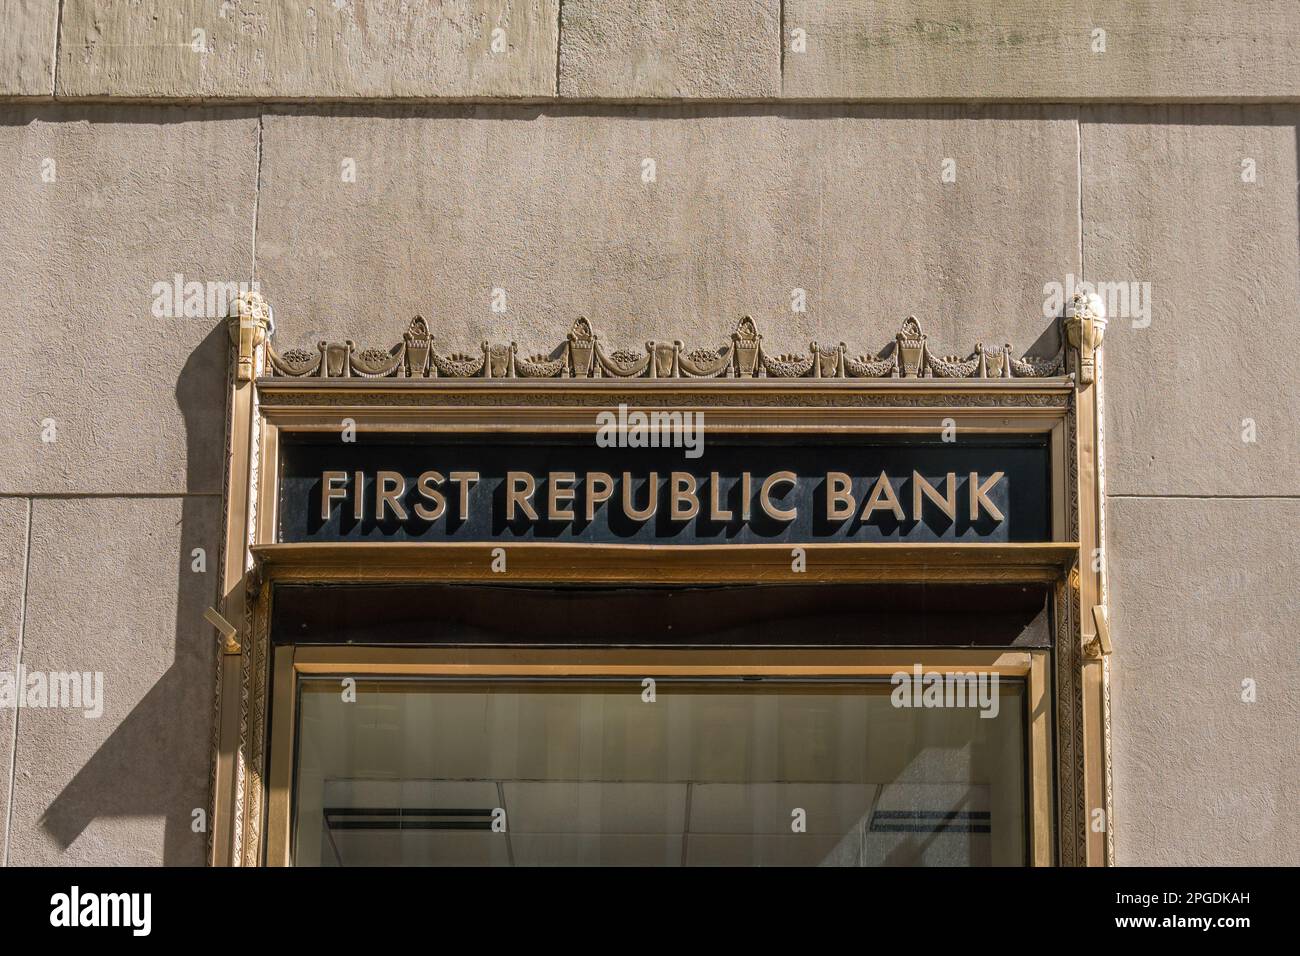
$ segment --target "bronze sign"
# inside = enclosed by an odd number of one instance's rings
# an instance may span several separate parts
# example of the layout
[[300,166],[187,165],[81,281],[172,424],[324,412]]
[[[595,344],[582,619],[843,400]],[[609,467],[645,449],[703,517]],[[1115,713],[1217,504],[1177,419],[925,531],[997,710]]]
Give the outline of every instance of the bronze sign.
[[741,543],[759,541],[933,541],[952,540],[1041,541],[1049,538],[1046,444],[1026,439],[957,444],[937,441],[740,441],[733,437],[711,438],[702,455],[693,457],[669,448],[608,448],[583,439],[478,437],[434,443],[425,438],[383,442],[303,441],[285,447],[279,507],[279,540],[538,540],[645,543]]

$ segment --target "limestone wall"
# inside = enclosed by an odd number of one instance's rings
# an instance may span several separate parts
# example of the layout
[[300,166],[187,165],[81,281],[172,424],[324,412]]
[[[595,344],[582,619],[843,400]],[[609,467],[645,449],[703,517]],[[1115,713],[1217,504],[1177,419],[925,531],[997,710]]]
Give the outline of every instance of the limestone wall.
[[[337,337],[388,346],[419,311],[447,351],[514,339],[525,354],[550,348],[582,313],[608,342],[637,346],[650,338],[721,342],[741,313],[753,314],[776,351],[804,350],[811,339],[876,350],[914,312],[942,354],[1007,340],[1020,352],[1055,350],[1043,287],[1083,277],[1134,293],[1109,325],[1105,348],[1117,850],[1121,863],[1300,863],[1297,634],[1300,509],[1300,392],[1292,355],[1300,294],[1300,213],[1297,206],[1300,10],[1294,2],[916,2],[463,0],[422,8],[393,0],[114,2],[0,0],[0,327],[5,334],[0,471],[0,668],[102,670],[106,712],[0,710],[0,858],[11,863],[201,863],[205,838],[190,831],[191,810],[206,806],[215,636],[201,613],[216,597],[227,337],[218,315],[161,291],[176,284],[258,282],[275,309],[281,347]],[[792,289],[806,291],[807,312],[791,311]],[[491,312],[493,289],[505,290],[507,313]],[[1258,683],[1256,702],[1241,700],[1246,678]]]

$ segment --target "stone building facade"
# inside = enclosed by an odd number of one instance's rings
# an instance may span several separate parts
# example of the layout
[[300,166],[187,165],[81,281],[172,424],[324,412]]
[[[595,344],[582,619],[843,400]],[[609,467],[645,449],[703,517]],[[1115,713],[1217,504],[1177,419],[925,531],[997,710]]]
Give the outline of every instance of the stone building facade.
[[1109,603],[1114,863],[1167,865],[1300,863],[1297,613],[1300,609],[1300,390],[1291,353],[1299,299],[1300,10],[1294,2],[937,2],[465,0],[425,6],[385,0],[189,0],[173,3],[0,0],[0,321],[7,332],[0,497],[0,670],[97,672],[103,679],[102,716],[71,708],[0,708],[0,855],[7,864],[204,864],[211,848],[194,815],[211,807],[214,678],[221,649],[204,611],[218,603],[231,341],[225,318],[239,284],[255,284],[272,308],[279,351],[342,340],[387,348],[422,314],[442,351],[473,353],[484,340],[514,342],[521,357],[547,352],[581,315],[613,346],[725,340],[741,315],[753,315],[772,354],[843,341],[873,351],[889,343],[906,315],[919,316],[936,355],[966,355],[974,342],[1010,343],[1015,357],[1058,352],[1061,308],[1084,281],[1107,302],[1104,489]]

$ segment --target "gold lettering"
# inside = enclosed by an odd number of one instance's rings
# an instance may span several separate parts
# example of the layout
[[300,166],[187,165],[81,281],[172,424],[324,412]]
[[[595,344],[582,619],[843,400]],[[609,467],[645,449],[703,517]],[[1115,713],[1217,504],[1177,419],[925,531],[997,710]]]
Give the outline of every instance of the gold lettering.
[[1001,521],[1004,517],[1002,513],[989,498],[988,494],[1004,476],[1004,472],[997,471],[982,484],[978,483],[978,473],[970,472],[969,487],[970,520],[975,522],[979,517],[979,506],[981,501],[995,521]]
[[779,521],[790,521],[795,519],[797,515],[797,508],[787,509],[779,509],[772,502],[770,498],[771,489],[775,484],[784,483],[795,485],[797,481],[795,474],[789,471],[781,471],[773,474],[764,480],[760,492],[760,505],[764,513],[769,517]]
[[657,511],[658,497],[658,477],[657,472],[650,472],[647,483],[649,491],[649,497],[647,507],[643,510],[639,511],[634,508],[632,490],[632,475],[625,471],[622,476],[623,492],[622,496],[624,513],[629,518],[636,521],[644,521],[653,517]]
[[748,522],[751,518],[752,477],[748,471],[743,471],[741,477],[742,521]]
[[537,521],[538,517],[529,500],[536,491],[536,483],[534,478],[530,473],[511,471],[507,473],[506,521],[514,521],[516,504],[520,507],[530,520]]
[[826,476],[826,518],[833,521],[851,518],[855,512],[856,502],[852,492],[852,484],[850,476],[841,472],[828,472]]
[[432,521],[437,520],[444,512],[446,503],[445,496],[434,486],[442,483],[444,479],[442,474],[436,471],[426,471],[420,475],[417,481],[417,492],[423,497],[434,503],[432,508],[427,508],[422,502],[417,502],[414,506],[415,513],[421,520]]
[[480,475],[477,471],[460,472],[462,471],[450,472],[450,480],[454,481],[459,483],[459,518],[463,521],[469,518],[469,486],[473,483],[477,483],[480,479]]
[[404,495],[406,488],[404,476],[400,472],[390,471],[379,471],[377,475],[375,505],[376,521],[385,521],[387,507],[391,507],[398,521],[407,519],[407,513],[400,500]]
[[353,516],[355,520],[362,520],[364,516],[364,472],[357,470],[354,474],[354,501]]
[[325,522],[330,518],[331,505],[334,500],[343,501],[346,496],[346,489],[342,487],[337,487],[335,483],[340,483],[346,480],[346,472],[338,471],[327,471],[322,473],[322,487],[320,519]]
[[586,477],[587,494],[586,499],[586,518],[589,522],[593,520],[596,506],[609,500],[613,492],[614,486],[613,478],[609,474],[601,472],[589,472]]
[[[561,500],[571,502],[576,494],[572,484],[577,478],[574,472],[550,472],[548,476],[548,519],[553,520],[559,520],[572,521],[575,516],[572,508],[560,508]],[[561,482],[569,483],[569,487],[561,486]]]
[[710,509],[710,520],[719,522],[732,520],[734,514],[729,510],[724,510],[721,506],[720,497],[721,489],[719,473],[715,471],[710,473],[711,502]]
[[685,521],[693,519],[699,514],[700,504],[697,494],[698,485],[697,480],[690,472],[672,472],[672,487],[670,503],[670,518],[675,521]]
[[873,512],[878,509],[890,509],[899,520],[905,519],[905,513],[884,471],[882,471],[872,490],[861,516],[863,522],[869,521]]
[[945,494],[941,496],[937,489],[914,469],[912,478],[913,486],[913,520],[921,521],[923,512],[923,495],[940,508],[950,520],[956,520],[957,497],[957,486],[955,473],[947,473],[945,489]]

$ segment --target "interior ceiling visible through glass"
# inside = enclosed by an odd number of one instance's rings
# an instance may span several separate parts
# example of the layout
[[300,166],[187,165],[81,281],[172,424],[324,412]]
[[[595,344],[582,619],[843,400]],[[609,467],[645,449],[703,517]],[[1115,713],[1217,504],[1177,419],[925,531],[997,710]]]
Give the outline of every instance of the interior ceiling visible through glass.
[[294,858],[297,865],[1002,865],[1026,862],[1025,693],[1024,682],[1003,678],[997,683],[997,707],[895,707],[890,682],[696,681],[656,679],[652,696],[642,680],[528,681],[360,680],[349,702],[340,678],[310,678],[301,683],[295,795]]

